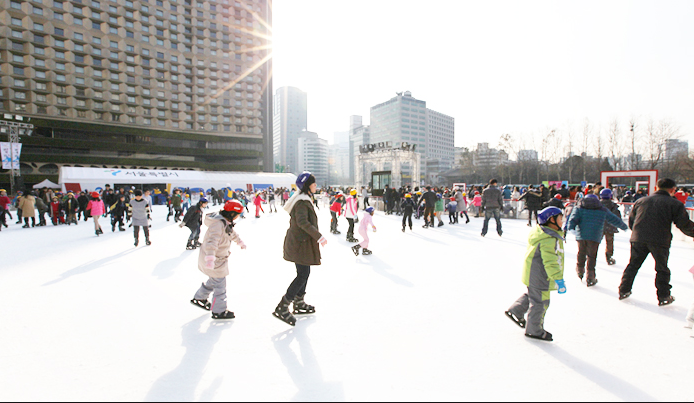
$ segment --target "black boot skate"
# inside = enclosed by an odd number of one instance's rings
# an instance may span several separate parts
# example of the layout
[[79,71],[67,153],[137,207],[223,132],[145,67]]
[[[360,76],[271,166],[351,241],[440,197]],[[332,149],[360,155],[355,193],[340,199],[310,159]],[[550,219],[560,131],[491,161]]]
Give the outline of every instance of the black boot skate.
[[278,305],[273,313],[273,316],[286,323],[294,327],[296,323],[296,319],[293,315],[288,309],[290,302],[285,298],[287,297],[282,297],[282,299]]
[[364,248],[362,250],[362,254],[365,255],[371,255],[373,252],[368,249]]
[[675,299],[673,296],[672,296],[667,297],[667,298],[659,300],[658,306],[665,306],[674,303]]
[[359,256],[360,245],[354,245],[351,249],[355,255],[355,256]]
[[227,320],[234,319],[235,317],[234,313],[227,310],[225,312],[219,313],[212,313],[211,318],[217,320]]
[[438,223],[438,227],[444,226],[445,225],[443,221],[441,221]]
[[632,292],[630,291],[628,292],[622,293],[621,291],[619,294],[619,300],[623,300],[629,298],[632,294]]
[[139,244],[139,238],[137,237],[136,238],[135,236],[134,245],[136,248]]
[[521,328],[525,328],[526,326],[526,321],[524,318],[520,318],[516,317],[513,313],[509,311],[505,311],[506,316],[508,317]]
[[195,249],[194,245],[193,245],[192,241],[189,240],[187,243],[186,248],[186,250],[191,250]]
[[194,248],[198,248],[202,246],[202,244],[198,241],[197,237],[194,241]]
[[610,256],[611,257],[607,257],[607,263],[608,265],[612,265],[616,264],[616,260]]
[[406,232],[406,227],[404,226],[403,225],[402,230],[403,233]]
[[305,303],[304,299],[304,295],[298,295],[294,298],[293,305],[293,314],[296,315],[312,314],[316,312],[314,307]]
[[206,300],[192,299],[190,303],[198,307],[207,311],[210,311],[211,307],[211,303],[210,302]]
[[586,283],[587,287],[591,287],[597,284],[598,282],[598,280],[596,279],[587,279]]
[[146,238],[146,245],[149,246],[151,245],[151,240],[150,242],[149,238]]
[[527,337],[544,341],[549,341],[549,342],[553,341],[553,339],[552,334],[546,331],[545,330],[544,334],[539,336],[527,334],[526,332],[525,336]]

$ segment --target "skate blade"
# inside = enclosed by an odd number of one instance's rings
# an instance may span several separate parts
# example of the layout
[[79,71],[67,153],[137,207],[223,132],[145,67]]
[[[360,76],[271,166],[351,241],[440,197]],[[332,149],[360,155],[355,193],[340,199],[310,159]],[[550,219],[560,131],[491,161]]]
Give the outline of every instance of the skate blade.
[[213,315],[212,320],[219,321],[227,321],[235,319],[235,315],[234,317],[214,317]]
[[190,301],[191,304],[204,310],[209,311],[210,311],[211,307],[204,306],[200,304],[193,301]]
[[291,321],[285,320],[278,315],[277,313],[273,312],[272,315],[276,318],[283,322],[292,326],[295,326],[296,323],[294,322],[293,324]]
[[295,311],[294,310],[293,315],[309,315],[314,314],[316,313],[315,309],[314,311],[308,312],[299,312]]
[[509,319],[510,319],[517,325],[521,328],[525,328],[526,327],[526,323],[525,320],[516,320],[514,316],[510,312],[506,311],[505,314]]

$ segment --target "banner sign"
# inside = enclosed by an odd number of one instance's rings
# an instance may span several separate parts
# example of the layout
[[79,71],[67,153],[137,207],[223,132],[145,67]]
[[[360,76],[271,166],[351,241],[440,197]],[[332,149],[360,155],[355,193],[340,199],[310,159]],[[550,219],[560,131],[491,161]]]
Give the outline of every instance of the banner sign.
[[0,157],[2,160],[2,169],[20,169],[19,161],[21,152],[21,143],[14,143],[2,142],[0,145]]

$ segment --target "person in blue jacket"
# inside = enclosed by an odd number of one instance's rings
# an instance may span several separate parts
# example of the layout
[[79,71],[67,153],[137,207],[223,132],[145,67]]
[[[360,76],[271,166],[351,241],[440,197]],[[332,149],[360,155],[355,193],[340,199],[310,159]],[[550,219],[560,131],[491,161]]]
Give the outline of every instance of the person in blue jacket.
[[578,245],[577,265],[576,270],[579,278],[582,280],[587,270],[587,278],[586,283],[588,287],[594,286],[597,282],[595,270],[598,249],[603,237],[605,222],[625,231],[629,229],[622,219],[611,212],[601,204],[597,196],[598,195],[590,194],[584,197],[572,211],[569,219],[568,228],[569,231],[574,231]]

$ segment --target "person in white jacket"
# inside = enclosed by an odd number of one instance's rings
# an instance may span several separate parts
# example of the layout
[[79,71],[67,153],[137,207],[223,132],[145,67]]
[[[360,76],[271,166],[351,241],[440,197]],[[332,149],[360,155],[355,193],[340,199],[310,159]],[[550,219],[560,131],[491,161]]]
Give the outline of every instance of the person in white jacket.
[[354,227],[355,219],[358,215],[358,200],[357,193],[358,193],[356,189],[352,189],[350,192],[350,196],[346,198],[345,212],[345,216],[349,224],[349,228],[347,232],[346,239],[349,242],[359,242],[359,240],[354,237]]

